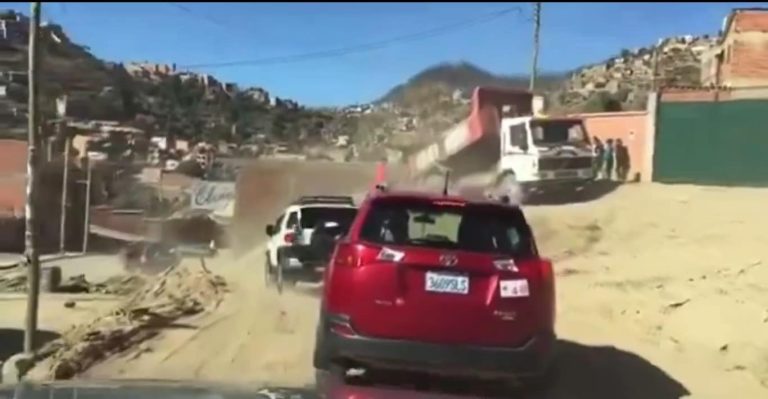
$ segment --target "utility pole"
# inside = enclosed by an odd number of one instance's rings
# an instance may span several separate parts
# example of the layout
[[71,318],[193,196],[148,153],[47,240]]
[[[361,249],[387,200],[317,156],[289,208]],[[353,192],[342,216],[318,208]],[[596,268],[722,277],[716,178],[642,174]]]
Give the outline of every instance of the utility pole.
[[531,71],[530,78],[529,89],[532,93],[535,88],[536,79],[537,75],[537,67],[539,54],[540,38],[541,7],[541,2],[534,2],[534,13],[533,20],[534,24],[533,41],[533,51]]
[[[61,206],[60,229],[60,247],[59,249],[61,254],[65,253],[66,241],[66,222],[67,210],[68,188],[69,155],[70,151],[70,139],[65,132],[66,137],[64,141],[64,159],[63,174],[62,187]],[[61,122],[57,125],[58,133],[58,137],[61,138],[62,134]]]
[[86,198],[84,222],[83,245],[82,251],[84,255],[87,251],[89,234],[90,231],[89,226],[90,219],[89,221],[91,194],[92,170],[92,165],[90,157],[89,158],[86,153],[87,170],[86,191]]
[[38,67],[39,63],[38,52],[38,40],[41,10],[41,2],[32,2],[31,7],[28,53],[28,146],[25,222],[25,255],[28,277],[28,295],[24,341],[24,352],[30,355],[35,348],[35,337],[37,329],[40,282],[40,267],[37,243],[37,228],[36,221],[38,156],[38,103]]

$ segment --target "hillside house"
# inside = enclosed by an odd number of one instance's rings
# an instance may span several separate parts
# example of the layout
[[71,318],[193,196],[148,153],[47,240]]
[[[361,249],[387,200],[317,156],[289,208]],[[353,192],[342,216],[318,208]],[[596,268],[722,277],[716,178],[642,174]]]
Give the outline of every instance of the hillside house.
[[176,74],[176,64],[161,64],[145,62],[130,62],[125,65],[125,70],[134,77],[143,79],[158,80]]
[[25,16],[11,10],[8,10],[0,12],[0,39],[6,42],[20,44],[25,44],[28,39],[29,25],[29,19]]
[[736,88],[745,87],[768,86],[768,8],[756,8],[752,9],[735,9],[725,18],[719,43],[702,57],[702,85],[712,87],[727,87]]

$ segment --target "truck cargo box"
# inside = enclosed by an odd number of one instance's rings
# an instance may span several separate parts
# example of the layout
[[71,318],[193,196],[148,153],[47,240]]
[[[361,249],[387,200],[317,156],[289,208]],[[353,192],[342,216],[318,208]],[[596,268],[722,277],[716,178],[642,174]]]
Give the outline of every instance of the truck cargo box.
[[448,168],[457,176],[490,170],[498,162],[500,155],[499,132],[502,115],[510,117],[532,115],[533,94],[525,90],[484,87],[476,87],[473,93],[470,106],[470,113],[467,118],[440,134],[436,140],[419,151],[409,158],[408,164],[412,177],[422,177],[435,171],[438,164]]

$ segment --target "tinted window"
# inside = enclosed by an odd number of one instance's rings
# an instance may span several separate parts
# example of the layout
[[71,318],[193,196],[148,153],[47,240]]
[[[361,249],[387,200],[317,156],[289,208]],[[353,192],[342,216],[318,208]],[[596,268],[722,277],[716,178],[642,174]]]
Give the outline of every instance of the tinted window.
[[301,228],[313,228],[319,223],[329,221],[338,222],[345,232],[348,229],[356,215],[357,211],[357,208],[323,207],[309,207],[301,209]]
[[295,228],[298,223],[298,213],[296,212],[291,212],[288,217],[286,227],[287,230],[291,230]]
[[517,256],[531,256],[534,252],[530,230],[520,210],[515,208],[492,205],[468,205],[462,206],[437,204],[425,201],[406,201],[380,200],[374,203],[363,224],[361,238],[366,241],[382,244],[402,245],[505,254]]

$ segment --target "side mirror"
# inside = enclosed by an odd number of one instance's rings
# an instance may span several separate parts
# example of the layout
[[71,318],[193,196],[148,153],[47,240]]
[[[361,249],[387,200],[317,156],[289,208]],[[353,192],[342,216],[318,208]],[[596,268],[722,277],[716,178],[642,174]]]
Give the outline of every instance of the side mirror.
[[267,225],[265,229],[266,235],[271,237],[272,236],[275,234],[274,227],[274,225]]

